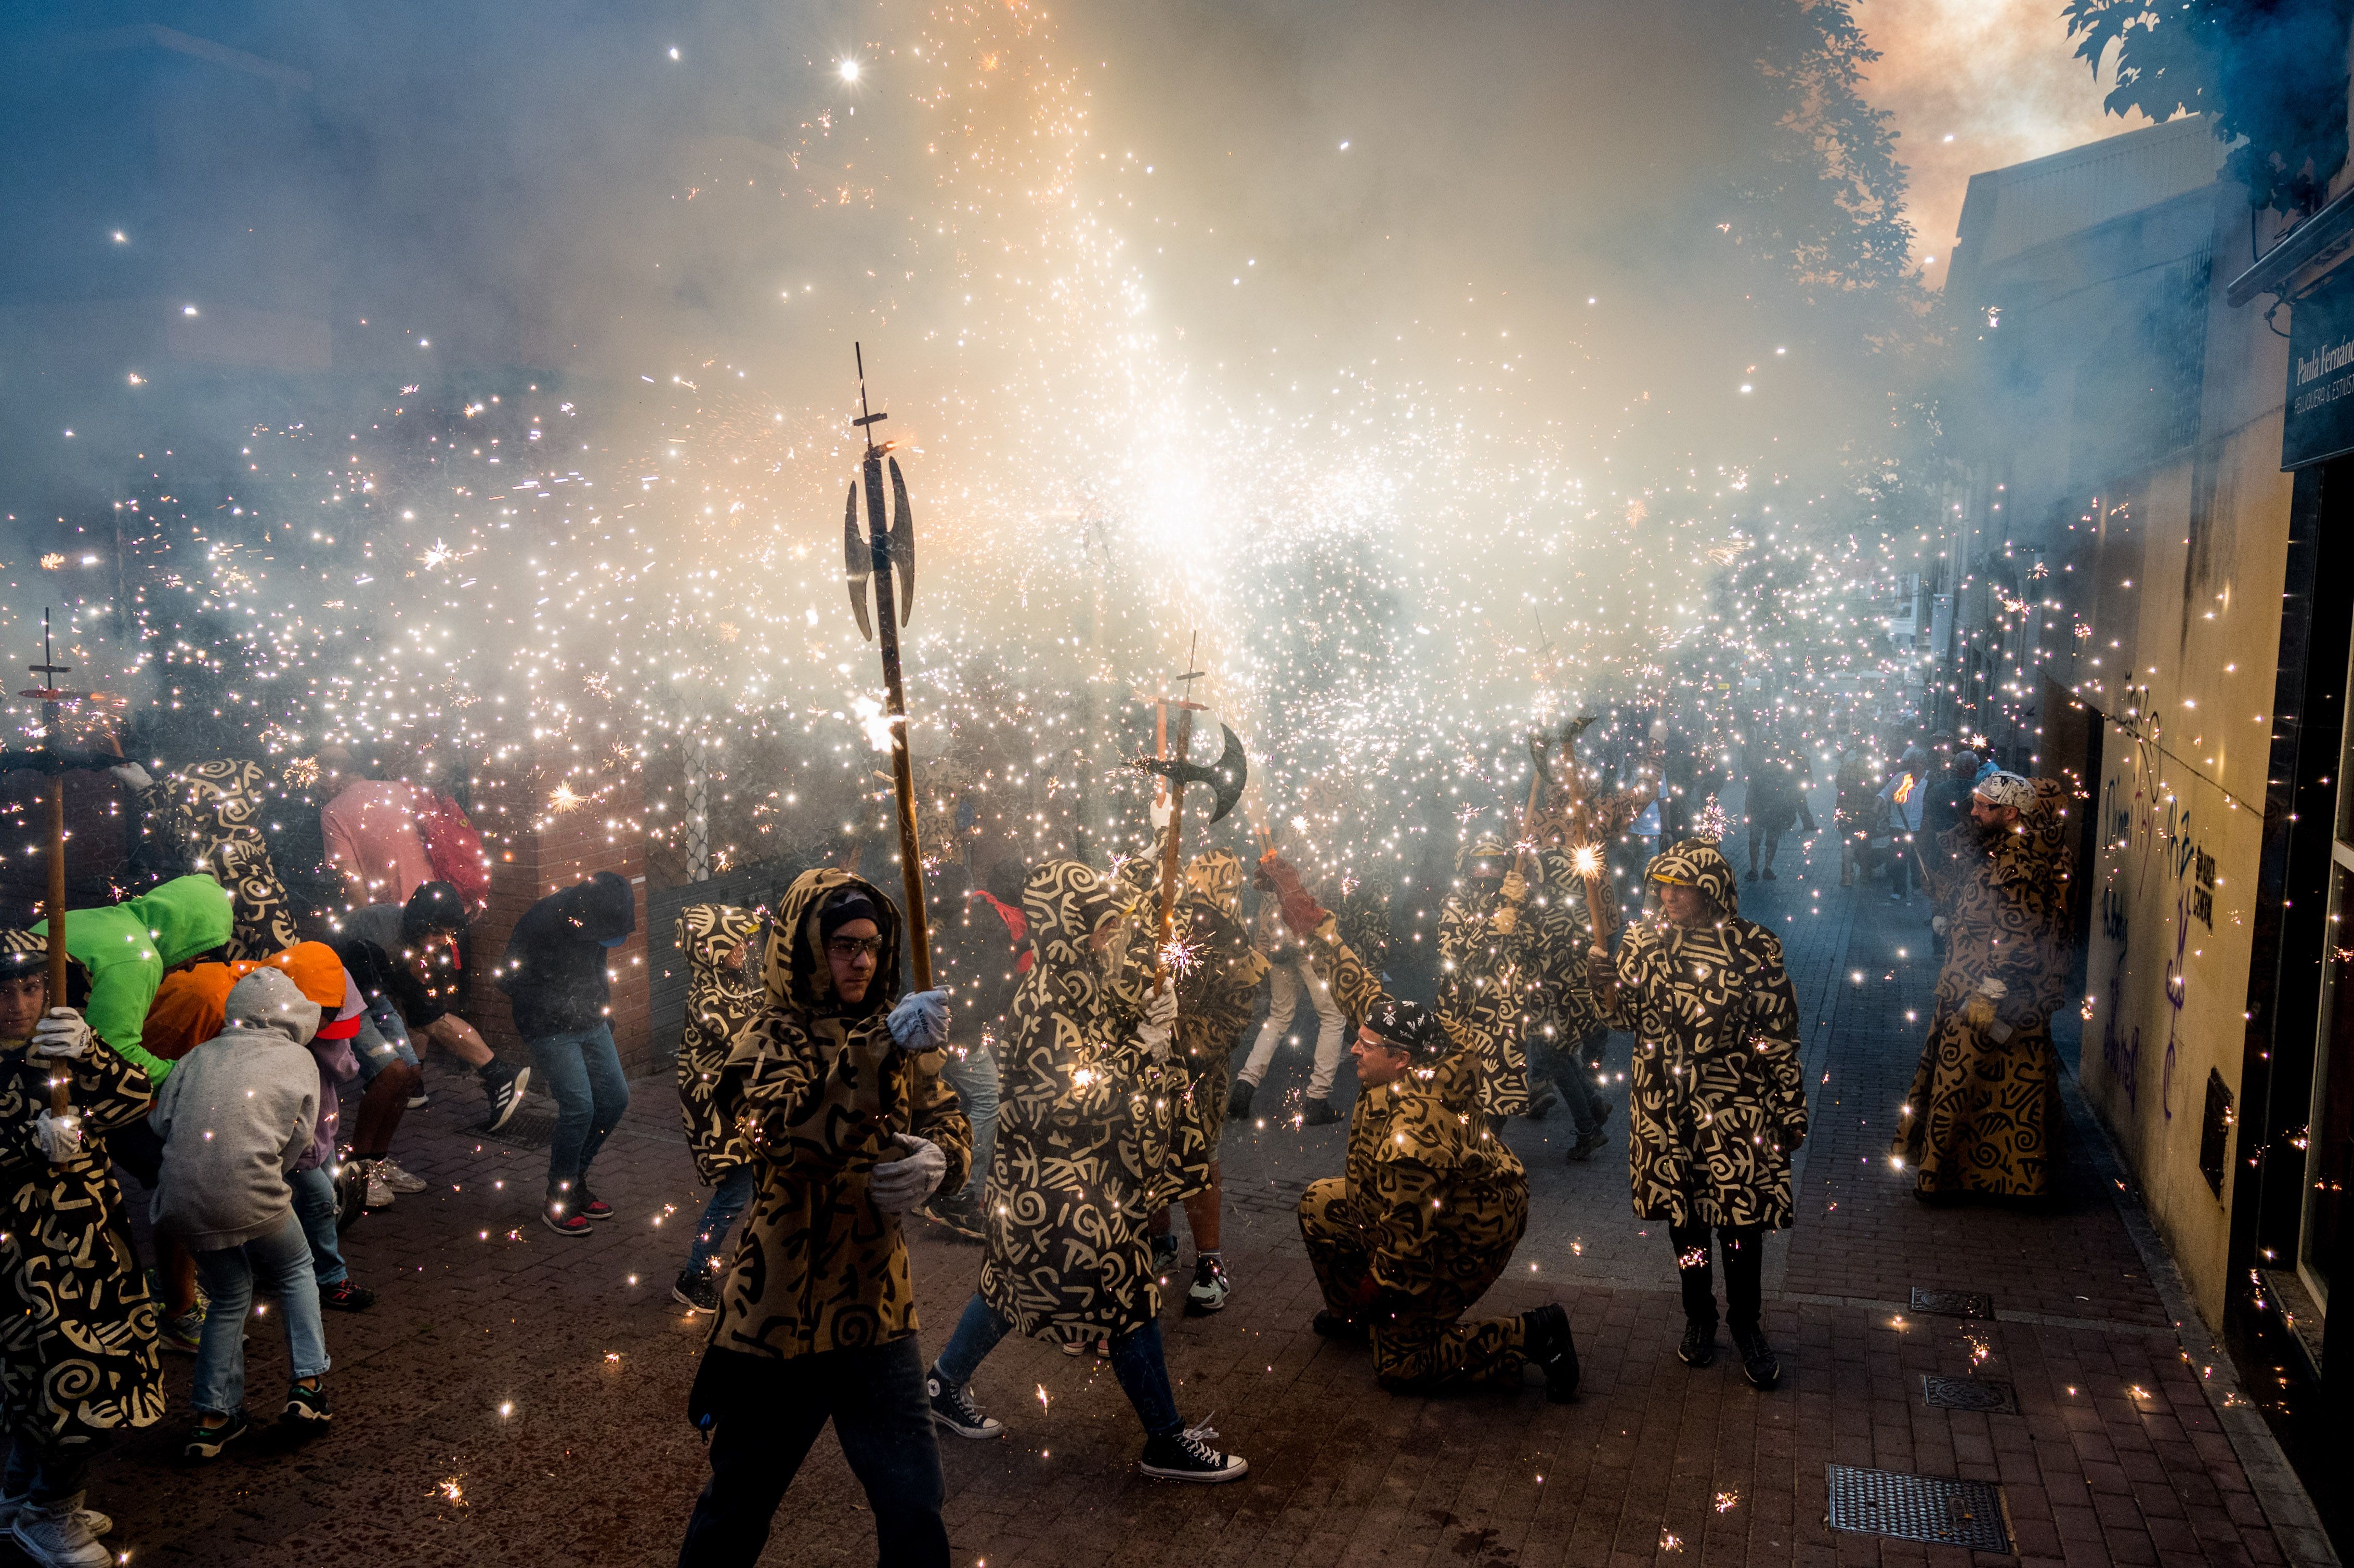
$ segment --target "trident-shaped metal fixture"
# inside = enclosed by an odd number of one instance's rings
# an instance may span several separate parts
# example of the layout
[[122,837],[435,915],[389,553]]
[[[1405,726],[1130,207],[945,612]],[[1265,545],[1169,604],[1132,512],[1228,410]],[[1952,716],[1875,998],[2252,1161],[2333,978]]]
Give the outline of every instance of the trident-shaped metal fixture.
[[[859,376],[862,414],[852,421],[865,436],[862,478],[851,484],[844,523],[845,568],[849,592],[862,633],[872,640],[877,633],[867,619],[866,587],[870,575],[876,584],[875,616],[884,671],[901,853],[905,910],[917,990],[932,989],[932,970],[898,635],[912,605],[914,555],[912,522],[905,484],[896,460],[887,457],[889,443],[876,443],[873,428],[888,415],[870,410],[864,376],[863,345],[854,344]],[[895,501],[894,518],[886,531],[883,508],[883,471],[887,461]],[[868,539],[859,539],[857,504],[862,481],[867,497]],[[894,603],[894,573],[898,578],[897,603]]]

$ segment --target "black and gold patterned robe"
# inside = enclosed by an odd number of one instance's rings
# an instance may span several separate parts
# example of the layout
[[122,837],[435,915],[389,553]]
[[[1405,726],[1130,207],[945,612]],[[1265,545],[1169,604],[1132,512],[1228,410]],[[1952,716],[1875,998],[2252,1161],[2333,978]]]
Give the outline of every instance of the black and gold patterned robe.
[[1808,1113],[1799,1060],[1796,1001],[1777,937],[1760,925],[1739,917],[1733,870],[1713,845],[1690,839],[1653,860],[1646,879],[1666,874],[1703,891],[1723,913],[1715,924],[1687,929],[1649,919],[1628,930],[1617,959],[1619,988],[1611,1023],[1635,1033],[1628,1100],[1630,1186],[1636,1216],[1679,1225],[1788,1227],[1795,1218],[1788,1157],[1806,1137]]
[[984,1204],[986,1246],[979,1288],[990,1307],[1026,1335],[1068,1340],[1123,1335],[1158,1314],[1160,1290],[1150,1266],[1150,1220],[1207,1177],[1198,1130],[1188,1139],[1179,1118],[1188,1082],[1180,1052],[1157,1064],[1138,1038],[1153,937],[1148,910],[1133,914],[1116,964],[1098,960],[1087,939],[1105,917],[1135,907],[1134,888],[1076,861],[1050,861],[1032,869],[1023,887],[1023,911],[1036,959],[1014,996],[1002,1071],[1000,1118]]
[[[759,1183],[721,1296],[707,1348],[771,1360],[877,1345],[914,1333],[918,1325],[900,1217],[874,1206],[866,1191],[875,1164],[902,1155],[891,1135],[906,1131],[938,1145],[948,1161],[939,1190],[955,1191],[966,1180],[971,1134],[954,1094],[939,1080],[938,1053],[911,1056],[891,1044],[885,1017],[898,996],[902,923],[896,905],[876,887],[839,870],[803,873],[782,901],[769,941],[764,1009],[737,1042],[722,1080],[719,1107],[739,1121]],[[846,1009],[835,999],[816,917],[823,903],[843,887],[862,891],[879,913],[883,946],[866,1001]]]
[[1482,1111],[1493,1118],[1522,1114],[1530,1105],[1524,1034],[1540,978],[1528,960],[1538,934],[1524,907],[1509,906],[1498,891],[1469,884],[1445,900],[1438,926],[1440,969],[1436,1010],[1453,1033],[1469,1042],[1478,1060],[1478,1100]]
[[208,874],[231,894],[233,933],[225,956],[230,960],[260,960],[301,941],[289,895],[275,869],[261,830],[264,775],[260,766],[247,760],[217,759],[193,764],[139,791],[146,831],[175,858],[179,870]]
[[[156,1340],[158,1309],[119,1227],[122,1197],[113,1179],[102,1136],[146,1115],[152,1097],[147,1075],[101,1044],[75,1062],[31,1058],[22,1045],[0,1045],[0,1191],[5,1193],[5,1214],[0,1214],[0,1395],[10,1429],[48,1448],[71,1450],[117,1428],[150,1426],[166,1412]],[[50,1105],[48,1083],[53,1070],[70,1070],[72,1107],[81,1118],[85,1152],[62,1166],[51,1166],[32,1139],[33,1120]]]
[[675,1071],[687,1143],[704,1183],[715,1186],[751,1160],[742,1127],[721,1104],[723,1074],[736,1044],[763,1008],[766,992],[726,956],[758,933],[762,918],[751,909],[716,904],[695,904],[684,907],[677,921],[677,944],[689,968],[688,995]]
[[[1463,1317],[1507,1266],[1527,1224],[1526,1171],[1511,1150],[1493,1135],[1479,1102],[1479,1063],[1475,1043],[1441,1017],[1455,1049],[1444,1060],[1361,1095],[1352,1108],[1345,1175],[1312,1181],[1298,1210],[1303,1239],[1330,1310],[1370,1323],[1377,1378],[1388,1388],[1414,1391],[1508,1376],[1522,1365],[1523,1323],[1518,1315],[1466,1321]],[[1342,1012],[1362,1019],[1384,999],[1378,980],[1340,938],[1337,921],[1328,915],[1306,946]]]
[[[1894,1154],[1915,1171],[1916,1190],[1926,1195],[1972,1191],[2013,1197],[2041,1197],[2050,1192],[2062,1118],[2058,1101],[2059,1068],[2049,1026],[2050,1016],[2066,999],[2070,950],[2068,912],[2073,866],[2062,783],[2049,779],[2034,780],[2036,796],[2013,830],[1988,842],[1968,819],[1940,836],[1942,872],[1933,873],[1929,891],[1949,927],[1928,1037],[1901,1117]],[[2001,980],[2005,992],[1983,1024],[1965,1015],[1982,980]],[[2011,1031],[2004,1042],[1992,1038],[1998,1025]]]

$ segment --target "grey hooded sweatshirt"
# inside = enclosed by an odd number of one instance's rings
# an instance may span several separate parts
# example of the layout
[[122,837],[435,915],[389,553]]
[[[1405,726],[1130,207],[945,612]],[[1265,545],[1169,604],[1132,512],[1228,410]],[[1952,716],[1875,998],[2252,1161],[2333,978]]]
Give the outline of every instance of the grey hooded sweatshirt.
[[287,1174],[313,1140],[318,1110],[319,1070],[306,1044],[317,1032],[321,1012],[281,970],[261,967],[239,980],[228,994],[222,1033],[190,1051],[156,1094],[150,1121],[165,1140],[151,1214],[155,1225],[199,1253],[239,1246],[276,1231],[292,1211]]

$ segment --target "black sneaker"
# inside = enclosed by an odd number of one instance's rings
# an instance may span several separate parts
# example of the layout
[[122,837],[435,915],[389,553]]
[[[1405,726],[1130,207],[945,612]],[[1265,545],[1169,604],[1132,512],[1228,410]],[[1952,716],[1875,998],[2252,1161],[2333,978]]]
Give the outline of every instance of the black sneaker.
[[1231,1086],[1227,1103],[1227,1113],[1230,1118],[1246,1118],[1250,1115],[1255,1087],[1249,1081],[1237,1078]]
[[1209,1446],[1206,1440],[1218,1435],[1205,1424],[1179,1432],[1149,1437],[1137,1468],[1147,1477],[1215,1485],[1240,1479],[1248,1472],[1247,1462],[1238,1456],[1222,1453]]
[[683,1271],[674,1281],[672,1294],[674,1299],[697,1313],[716,1313],[719,1304],[719,1290],[716,1277],[707,1270]]
[[297,1383],[290,1387],[287,1401],[281,1411],[281,1422],[297,1431],[310,1433],[323,1431],[332,1421],[331,1404],[323,1383],[314,1387]]
[[1689,1366],[1697,1369],[1712,1365],[1716,1352],[1714,1321],[1688,1320],[1687,1327],[1677,1352],[1680,1360]]
[[1777,1355],[1757,1327],[1732,1329],[1732,1337],[1742,1358],[1744,1376],[1751,1384],[1762,1391],[1776,1387],[1780,1372]]
[[575,1211],[588,1220],[600,1222],[616,1218],[618,1212],[614,1207],[596,1196],[582,1184],[577,1189]]
[[362,1311],[373,1306],[376,1294],[346,1279],[330,1285],[319,1287],[318,1293],[321,1306],[327,1309],[354,1312]]
[[1522,1314],[1524,1329],[1524,1357],[1544,1373],[1547,1399],[1553,1403],[1567,1403],[1575,1396],[1580,1379],[1580,1364],[1565,1308],[1554,1303]]
[[1341,1340],[1363,1341],[1370,1337],[1370,1329],[1356,1319],[1320,1308],[1311,1319],[1310,1329],[1320,1337]]
[[1306,1126],[1323,1126],[1337,1122],[1341,1118],[1327,1098],[1307,1100],[1302,1118]]
[[577,1237],[589,1234],[593,1228],[589,1221],[558,1200],[546,1204],[542,1212],[543,1223],[560,1235]]
[[507,1125],[523,1105],[531,1074],[531,1067],[511,1068],[494,1060],[481,1071],[488,1101],[488,1117],[477,1130],[494,1134]]
[[1544,1122],[1552,1110],[1563,1103],[1557,1092],[1548,1089],[1542,1097],[1532,1102],[1523,1114],[1526,1120],[1538,1122]]
[[1231,1283],[1219,1257],[1197,1257],[1194,1278],[1188,1291],[1184,1310],[1187,1316],[1209,1315],[1222,1310],[1231,1292]]
[[960,1242],[981,1244],[986,1241],[982,1213],[977,1202],[962,1194],[938,1196],[919,1208],[918,1213],[945,1230]]
[[946,1380],[935,1366],[927,1372],[927,1388],[935,1424],[958,1436],[973,1440],[993,1439],[1004,1435],[1002,1424],[982,1413],[969,1393],[969,1385]]
[[1565,1154],[1566,1163],[1584,1163],[1590,1160],[1593,1154],[1606,1146],[1608,1141],[1607,1136],[1597,1128],[1595,1131],[1581,1135],[1576,1142]]
[[190,1436],[183,1449],[183,1457],[193,1464],[208,1464],[217,1459],[228,1444],[246,1435],[251,1424],[241,1408],[229,1414],[227,1422],[221,1425],[209,1426],[200,1424],[191,1429]]
[[1178,1259],[1178,1246],[1172,1232],[1151,1236],[1150,1267],[1153,1274],[1163,1280],[1176,1270]]

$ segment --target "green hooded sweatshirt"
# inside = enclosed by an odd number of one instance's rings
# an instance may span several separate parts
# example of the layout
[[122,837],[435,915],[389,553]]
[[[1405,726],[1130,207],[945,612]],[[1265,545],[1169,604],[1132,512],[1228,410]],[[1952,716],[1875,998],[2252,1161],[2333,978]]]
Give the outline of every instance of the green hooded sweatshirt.
[[[228,943],[233,931],[232,907],[228,892],[207,876],[192,874],[166,882],[146,894],[110,907],[68,912],[66,950],[88,973],[90,991],[83,1012],[93,1032],[122,1058],[143,1070],[156,1087],[163,1084],[175,1065],[140,1047],[143,1021],[167,969]],[[46,937],[46,920],[30,929]]]

